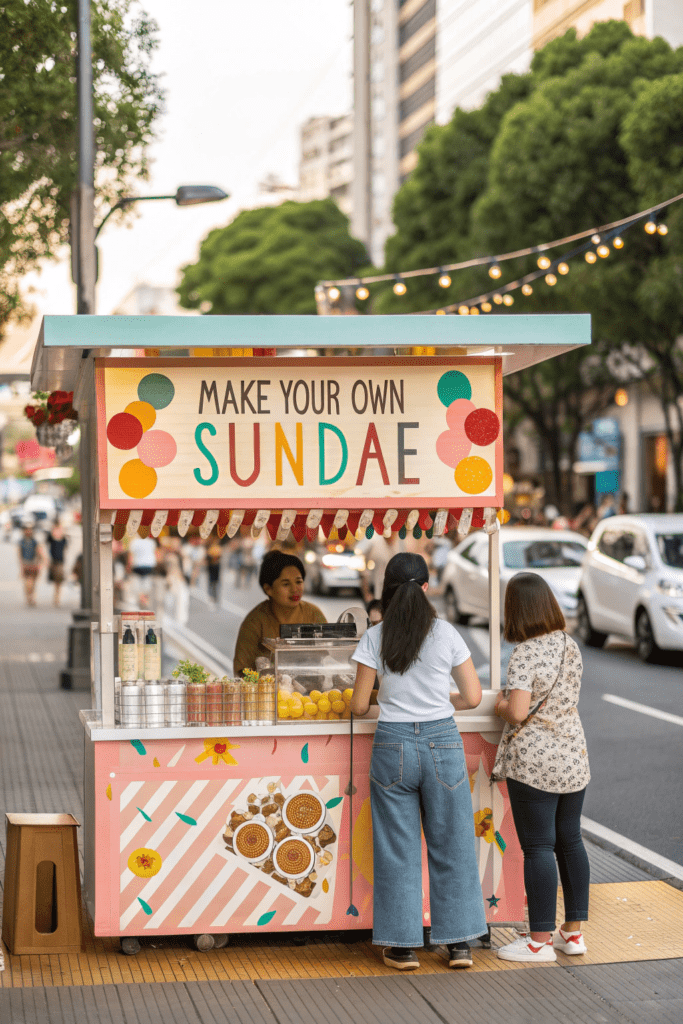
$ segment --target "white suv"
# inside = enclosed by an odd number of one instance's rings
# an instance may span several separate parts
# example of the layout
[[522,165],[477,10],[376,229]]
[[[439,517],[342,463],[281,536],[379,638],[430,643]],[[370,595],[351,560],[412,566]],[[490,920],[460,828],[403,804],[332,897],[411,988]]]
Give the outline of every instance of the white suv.
[[589,646],[602,646],[609,634],[618,634],[634,641],[641,660],[655,661],[661,650],[683,650],[683,514],[668,515],[650,514],[613,516],[601,521],[592,534],[583,564],[579,588],[576,636]]

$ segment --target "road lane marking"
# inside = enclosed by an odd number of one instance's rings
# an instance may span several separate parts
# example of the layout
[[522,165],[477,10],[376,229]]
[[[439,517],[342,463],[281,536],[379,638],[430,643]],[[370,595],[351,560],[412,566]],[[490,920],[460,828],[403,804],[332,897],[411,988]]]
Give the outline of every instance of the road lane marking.
[[608,842],[669,875],[683,881],[683,866],[639,844],[601,824],[586,817],[581,816],[581,828],[589,835],[593,835]]
[[659,710],[633,701],[609,694],[603,694],[602,699],[613,704],[677,725],[683,726],[683,717]]

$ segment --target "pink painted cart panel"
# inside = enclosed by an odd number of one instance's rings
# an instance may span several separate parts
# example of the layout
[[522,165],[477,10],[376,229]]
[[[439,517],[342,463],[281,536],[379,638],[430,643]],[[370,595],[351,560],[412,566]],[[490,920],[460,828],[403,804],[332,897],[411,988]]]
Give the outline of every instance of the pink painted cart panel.
[[[363,734],[354,737],[353,841],[350,845],[349,758],[348,734],[314,736],[253,736],[95,742],[95,934],[100,935],[152,935],[359,928],[372,927],[372,834],[368,774],[373,735]],[[496,747],[477,733],[464,733],[464,741],[472,800],[480,873],[489,923],[519,921],[525,918],[521,851],[516,837],[505,786],[489,782]],[[312,848],[298,878],[279,873],[276,836],[282,836],[282,804],[295,792],[315,795],[325,818],[303,844],[288,848],[293,859]],[[253,863],[240,853],[226,827],[236,826],[244,820],[262,821],[273,834],[272,847],[264,860]],[[428,880],[424,855],[424,924],[429,924]],[[346,913],[353,902],[359,915]]]

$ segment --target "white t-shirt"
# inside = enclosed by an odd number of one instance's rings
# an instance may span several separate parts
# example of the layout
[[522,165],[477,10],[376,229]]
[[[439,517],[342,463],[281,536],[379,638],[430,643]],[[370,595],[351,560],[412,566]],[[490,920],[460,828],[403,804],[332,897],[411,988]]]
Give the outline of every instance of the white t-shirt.
[[381,721],[405,722],[437,721],[452,716],[454,712],[449,695],[454,686],[451,674],[452,668],[462,664],[471,656],[468,648],[455,628],[445,620],[436,618],[416,660],[403,675],[387,670],[381,660],[382,623],[368,629],[361,639],[351,659],[375,669],[380,677],[378,700]]

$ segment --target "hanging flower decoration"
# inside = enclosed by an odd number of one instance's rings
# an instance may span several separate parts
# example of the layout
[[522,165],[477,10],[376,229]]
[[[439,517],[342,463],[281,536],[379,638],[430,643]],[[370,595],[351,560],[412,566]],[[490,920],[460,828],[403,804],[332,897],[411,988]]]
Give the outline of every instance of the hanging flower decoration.
[[73,407],[73,392],[57,391],[50,393],[38,391],[34,393],[31,404],[26,405],[24,411],[25,415],[34,426],[38,427],[44,424],[53,425],[59,424],[66,420],[78,421],[78,413]]
[[129,857],[128,862],[128,866],[132,873],[141,878],[148,878],[154,876],[160,871],[162,864],[162,859],[160,855],[157,851],[147,848],[140,848],[133,851]]

